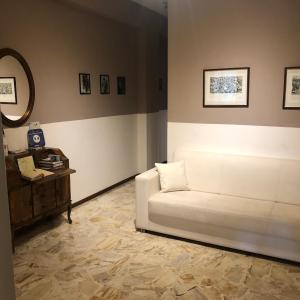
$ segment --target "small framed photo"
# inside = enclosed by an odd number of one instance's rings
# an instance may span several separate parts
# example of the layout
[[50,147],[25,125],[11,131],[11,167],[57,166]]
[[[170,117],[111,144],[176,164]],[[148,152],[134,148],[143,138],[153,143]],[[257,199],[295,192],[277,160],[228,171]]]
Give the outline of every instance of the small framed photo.
[[249,95],[250,73],[250,67],[244,67],[242,68],[211,69],[207,69],[203,71],[203,107],[249,107]]
[[105,74],[101,74],[103,75],[100,75],[100,94],[101,94],[105,95],[110,94],[110,82],[109,75]]
[[123,76],[118,76],[117,79],[117,89],[118,95],[125,95],[126,93],[126,78]]
[[283,105],[283,109],[300,109],[300,67],[288,67],[286,68],[285,69],[284,90]]
[[0,104],[17,104],[17,97],[16,82],[16,78],[14,77],[0,77]]
[[79,80],[80,94],[83,95],[91,94],[91,89],[90,74],[84,73],[79,73]]

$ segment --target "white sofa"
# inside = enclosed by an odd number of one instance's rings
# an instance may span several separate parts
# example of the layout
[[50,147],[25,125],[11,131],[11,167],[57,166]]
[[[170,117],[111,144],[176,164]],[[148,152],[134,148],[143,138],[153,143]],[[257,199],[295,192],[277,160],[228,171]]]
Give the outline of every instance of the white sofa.
[[173,161],[185,160],[185,169],[190,191],[181,191],[165,193],[160,192],[159,176],[155,168],[136,176],[136,229],[158,232],[199,241],[291,260],[300,262],[300,161],[283,159],[268,158],[189,151],[177,151]]

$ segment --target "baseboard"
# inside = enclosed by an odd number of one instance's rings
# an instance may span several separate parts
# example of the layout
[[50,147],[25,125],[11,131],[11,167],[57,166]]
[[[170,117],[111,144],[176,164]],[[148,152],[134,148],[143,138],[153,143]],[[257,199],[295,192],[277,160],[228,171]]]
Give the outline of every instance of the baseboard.
[[102,194],[111,190],[133,179],[140,174],[137,174],[125,179],[110,186],[91,195],[72,204],[72,208],[76,207],[85,203],[97,197]]

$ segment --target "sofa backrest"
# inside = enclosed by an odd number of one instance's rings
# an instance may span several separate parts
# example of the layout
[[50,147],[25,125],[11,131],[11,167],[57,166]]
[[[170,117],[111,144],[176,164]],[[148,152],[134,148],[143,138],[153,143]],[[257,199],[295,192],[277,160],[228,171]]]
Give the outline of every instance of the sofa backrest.
[[294,160],[270,158],[225,154],[185,150],[180,150],[175,153],[175,160],[184,160],[188,182],[191,190],[225,194],[234,196],[238,196],[279,202],[300,205],[300,160]]

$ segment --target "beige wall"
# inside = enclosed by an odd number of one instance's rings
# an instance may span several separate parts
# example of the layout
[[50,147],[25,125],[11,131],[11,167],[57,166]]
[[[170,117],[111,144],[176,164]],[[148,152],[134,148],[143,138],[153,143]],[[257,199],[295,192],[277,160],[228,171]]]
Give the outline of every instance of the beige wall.
[[[153,34],[158,36],[165,31],[166,27],[159,16],[145,9],[140,11],[153,26],[149,27],[147,23],[141,25],[145,33],[143,37],[155,50],[150,58],[145,57],[146,61],[139,61],[139,34],[140,28],[113,20],[84,10],[79,7],[67,4],[61,1],[41,1],[33,0],[21,1],[14,0],[1,2],[1,9],[7,12],[0,17],[0,47],[10,47],[15,49],[23,55],[30,65],[36,85],[36,103],[30,120],[38,120],[44,123],[85,119],[106,116],[130,114],[140,112],[147,112],[147,106],[139,108],[138,104],[139,100],[138,89],[139,82],[138,77],[139,64],[152,64],[152,73],[147,73],[147,85],[153,85],[161,71],[158,64],[151,63],[161,57],[157,39],[151,39]],[[79,72],[90,73],[91,77],[92,95],[79,95],[78,77]],[[111,83],[111,95],[99,95],[99,74],[109,74]],[[127,86],[127,92],[125,96],[117,96],[116,85],[116,76],[126,76]],[[147,101],[157,102],[157,94],[150,94],[150,90],[145,90]]]
[[[140,31],[139,48],[139,70],[138,99],[139,97],[138,110],[141,113],[146,112],[153,112],[167,109],[167,96],[166,92],[167,84],[167,41],[165,37],[156,33],[157,32],[143,30]],[[162,90],[159,90],[159,78],[163,78]]]
[[[300,2],[296,0],[191,0],[187,1],[173,0],[169,2],[169,58],[168,121],[173,122],[205,123],[262,125],[273,126],[300,127],[300,111],[292,111],[282,110],[284,69],[288,66],[300,66],[300,33],[299,20]],[[250,85],[250,108],[202,108],[202,75],[203,69],[211,68],[242,67],[249,66],[251,70]]]
[[[36,89],[36,101],[31,120],[38,120],[44,123],[92,118],[101,116],[134,113],[137,101],[136,93],[134,88],[137,79],[136,68],[136,32],[135,28],[123,25],[105,18],[100,18],[95,16],[53,1],[45,1],[27,0],[26,2],[14,1],[5,1],[2,5],[4,11],[11,11],[13,15],[5,13],[1,18],[0,35],[4,37],[0,43],[1,47],[8,46],[14,48],[22,54],[28,62],[34,77]],[[91,74],[92,95],[79,95],[78,76],[80,72]],[[111,96],[99,96],[99,73],[111,74]],[[116,96],[116,83],[114,78],[119,75],[127,76],[128,91],[126,97]]]

